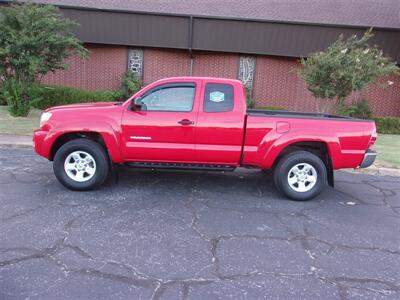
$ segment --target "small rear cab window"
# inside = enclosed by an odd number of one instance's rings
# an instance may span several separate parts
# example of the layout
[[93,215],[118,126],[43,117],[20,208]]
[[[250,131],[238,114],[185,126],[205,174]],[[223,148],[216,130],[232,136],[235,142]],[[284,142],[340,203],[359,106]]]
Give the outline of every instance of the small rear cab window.
[[207,83],[205,89],[204,108],[204,112],[228,112],[233,110],[234,103],[233,86],[229,84]]

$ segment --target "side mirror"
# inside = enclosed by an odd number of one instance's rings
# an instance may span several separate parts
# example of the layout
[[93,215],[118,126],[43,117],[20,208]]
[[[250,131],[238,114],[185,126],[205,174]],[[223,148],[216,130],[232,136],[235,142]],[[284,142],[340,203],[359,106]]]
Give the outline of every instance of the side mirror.
[[143,105],[142,98],[143,97],[137,97],[139,98],[135,98],[134,101],[134,105],[140,107]]
[[139,110],[140,110],[143,104],[142,102],[142,98],[140,97],[133,99],[132,104],[131,102],[130,110],[134,111]]

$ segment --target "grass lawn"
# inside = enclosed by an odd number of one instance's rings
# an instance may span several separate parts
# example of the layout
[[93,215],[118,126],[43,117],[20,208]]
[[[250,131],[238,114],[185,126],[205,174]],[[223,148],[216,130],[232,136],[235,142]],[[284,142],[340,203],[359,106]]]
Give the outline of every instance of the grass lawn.
[[0,134],[28,135],[32,135],[32,130],[39,128],[39,122],[40,118],[41,110],[33,109],[31,111],[27,117],[12,117],[9,113],[6,106],[0,106]]
[[400,135],[378,134],[377,142],[374,147],[378,153],[377,160],[377,166],[391,167],[400,168]]
[[[27,118],[19,117],[12,117],[8,112],[6,106],[0,106],[0,134],[30,135],[31,135],[33,130],[39,127],[39,122],[41,111],[33,108]],[[399,152],[400,146],[400,135],[378,134],[378,138],[375,147],[378,153],[377,162],[375,163],[379,166],[400,168],[400,156]]]

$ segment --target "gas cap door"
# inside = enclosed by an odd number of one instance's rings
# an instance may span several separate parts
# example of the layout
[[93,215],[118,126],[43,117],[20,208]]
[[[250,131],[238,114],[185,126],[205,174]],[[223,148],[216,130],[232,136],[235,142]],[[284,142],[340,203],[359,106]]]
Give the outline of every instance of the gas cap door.
[[277,133],[285,133],[289,131],[290,129],[290,123],[288,122],[282,121],[278,121],[276,125],[276,129]]

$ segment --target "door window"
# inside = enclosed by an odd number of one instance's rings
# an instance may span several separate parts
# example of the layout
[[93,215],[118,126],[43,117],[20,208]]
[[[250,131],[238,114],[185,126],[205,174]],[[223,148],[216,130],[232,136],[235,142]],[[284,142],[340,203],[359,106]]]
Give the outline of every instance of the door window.
[[188,112],[192,111],[194,101],[195,91],[195,85],[185,85],[183,86],[169,86],[158,88],[146,95],[141,99],[142,105],[141,110],[152,111],[167,111],[184,112]]

